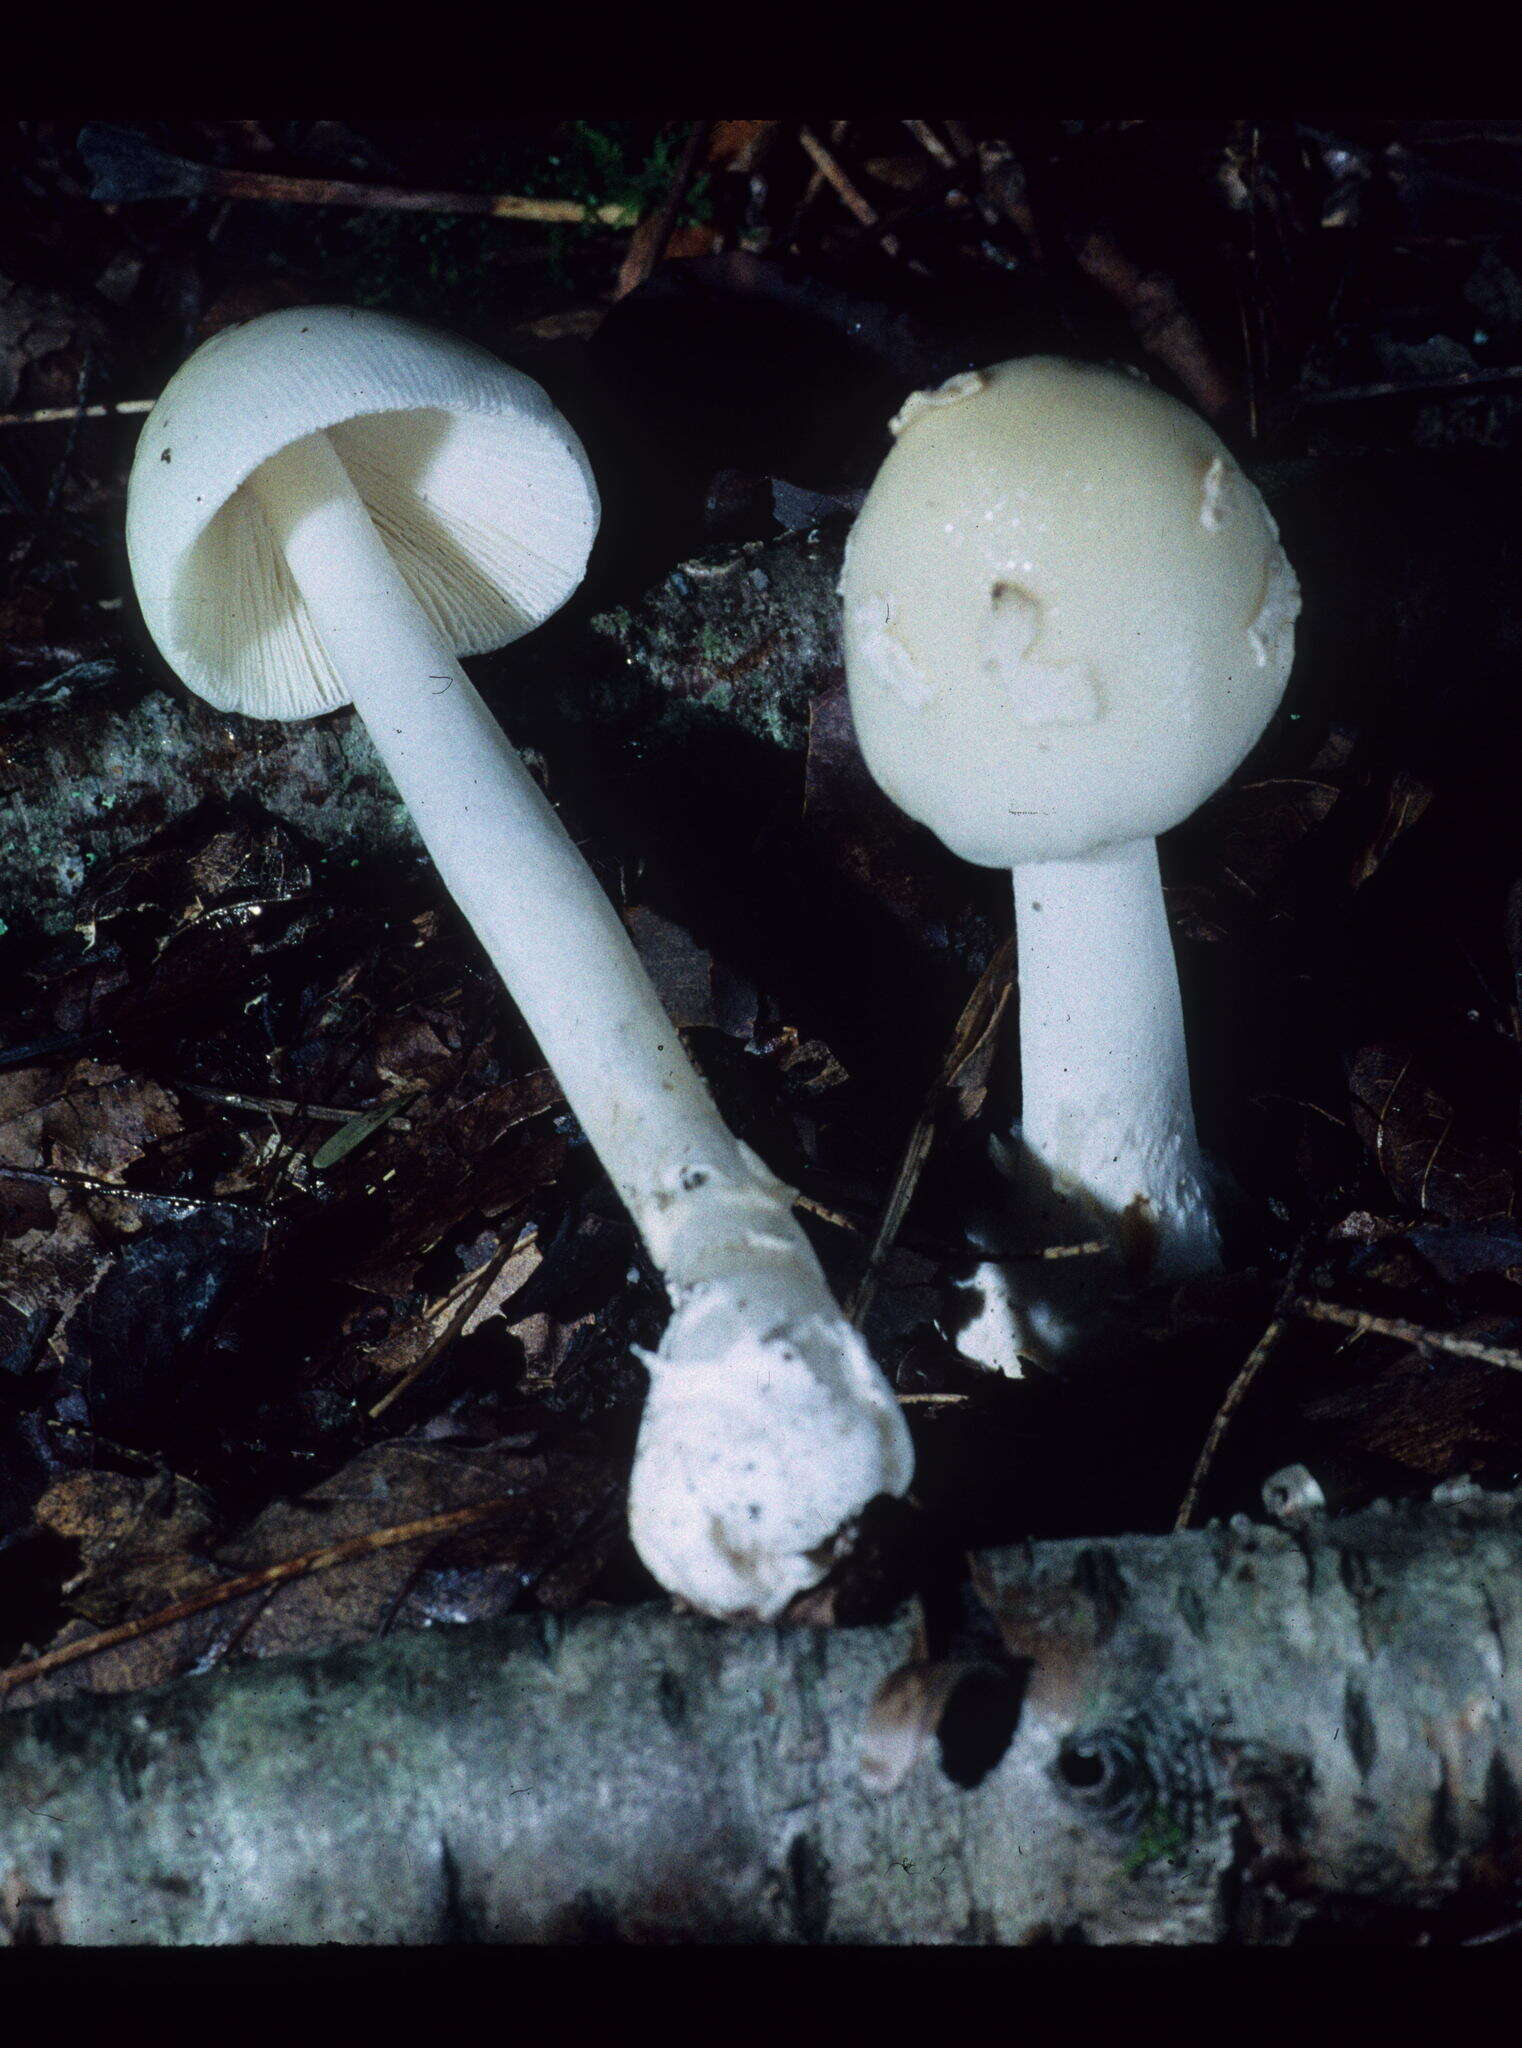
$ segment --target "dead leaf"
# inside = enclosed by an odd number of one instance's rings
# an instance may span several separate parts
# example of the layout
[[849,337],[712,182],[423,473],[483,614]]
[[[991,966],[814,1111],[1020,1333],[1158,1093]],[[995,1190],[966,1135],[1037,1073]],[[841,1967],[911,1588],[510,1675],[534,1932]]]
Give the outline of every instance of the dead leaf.
[[[621,1479],[606,1455],[572,1439],[542,1450],[524,1451],[518,1443],[474,1449],[413,1439],[372,1447],[297,1502],[277,1502],[204,1561],[190,1551],[145,1553],[126,1620],[150,1620],[164,1606],[213,1584],[473,1505],[515,1499],[522,1508],[452,1538],[390,1543],[228,1599],[18,1684],[3,1696],[4,1706],[18,1709],[81,1691],[105,1693],[135,1690],[238,1655],[312,1654],[371,1638],[391,1627],[493,1617],[531,1600],[558,1607],[581,1600],[621,1539]],[[77,1620],[61,1631],[51,1648],[80,1642],[94,1630]]]
[[1413,1051],[1400,1045],[1365,1046],[1355,1058],[1349,1082],[1355,1128],[1399,1200],[1406,1208],[1454,1220],[1478,1220],[1513,1213],[1516,1200],[1516,1162],[1512,1148],[1489,1136],[1456,1129],[1452,1106],[1421,1076]]
[[0,1161],[14,1166],[84,1174],[99,1179],[117,1179],[157,1143],[179,1133],[183,1127],[175,1103],[159,1083],[135,1077],[111,1062],[84,1058],[60,1072],[39,1065],[0,1072]]
[[1432,802],[1434,793],[1430,787],[1403,769],[1397,769],[1392,777],[1387,791],[1384,814],[1373,835],[1354,861],[1349,876],[1350,887],[1356,889],[1364,885],[1374,874],[1397,839],[1420,820]]
[[[1361,1339],[1344,1355],[1358,1372],[1354,1383],[1306,1402],[1302,1411],[1309,1421],[1337,1424],[1338,1446],[1393,1460],[1433,1482],[1468,1472],[1498,1477],[1515,1469],[1517,1443],[1522,1439],[1522,1375],[1486,1362],[1408,1347],[1371,1365],[1370,1339]],[[1514,1341],[1515,1321],[1500,1316],[1481,1316],[1459,1325],[1453,1335],[1504,1345]]]
[[945,926],[956,913],[943,858],[930,834],[909,820],[881,790],[866,767],[852,721],[847,686],[842,676],[810,701],[802,824],[830,867],[850,885],[922,938],[928,925]]

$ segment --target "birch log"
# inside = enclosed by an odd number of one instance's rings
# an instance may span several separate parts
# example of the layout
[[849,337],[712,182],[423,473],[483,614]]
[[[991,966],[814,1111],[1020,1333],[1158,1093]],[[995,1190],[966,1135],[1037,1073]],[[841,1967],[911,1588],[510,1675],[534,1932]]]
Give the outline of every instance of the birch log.
[[[1448,1487],[1438,1499],[1328,1520],[1279,1491],[1286,1527],[1238,1521],[1185,1535],[1042,1543],[977,1559],[976,1582],[1010,1653],[973,1680],[911,1667],[910,1622],[859,1630],[732,1628],[650,1607],[417,1634],[325,1658],[245,1664],[139,1696],[84,1697],[0,1715],[0,1917],[8,1940],[106,1944],[517,1941],[1002,1944],[1075,1939],[1180,1943],[1288,1938],[1301,1918],[1340,1898],[1430,1909],[1458,1896],[1503,1910],[1522,1868],[1522,1497]],[[996,1739],[1002,1710],[1008,1747],[975,1785],[972,1750]],[[940,1741],[915,1741],[949,1693]]]

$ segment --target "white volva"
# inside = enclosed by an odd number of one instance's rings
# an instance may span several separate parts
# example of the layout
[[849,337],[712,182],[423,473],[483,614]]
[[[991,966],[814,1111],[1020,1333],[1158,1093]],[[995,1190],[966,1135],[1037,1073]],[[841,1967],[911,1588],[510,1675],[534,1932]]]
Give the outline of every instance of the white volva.
[[841,586],[851,707],[867,764],[886,793],[968,860],[1012,869],[1017,919],[1023,1109],[1018,1146],[1060,1200],[1072,1200],[1135,1251],[1145,1248],[1153,1277],[1184,1277],[1216,1265],[1220,1246],[1194,1126],[1178,980],[1159,879],[1155,837],[1184,819],[1238,767],[1279,704],[1291,665],[1299,591],[1263,499],[1210,428],[1184,406],[1130,374],[1039,356],[965,374],[910,400],[893,423],[896,438],[851,534]]
[[824,1573],[871,1497],[907,1490],[913,1458],[898,1403],[832,1296],[783,1186],[723,1124],[644,971],[618,914],[455,658],[510,642],[559,608],[581,580],[598,519],[596,488],[578,439],[537,385],[468,344],[380,314],[297,308],[218,335],[178,372],[145,425],[128,492],[128,549],[147,624],[166,658],[188,684],[224,708],[291,719],[354,703],[444,881],[489,953],[667,1281],[675,1311],[654,1357],[631,1487],[631,1528],[638,1550],[662,1583],[708,1613],[771,1616]]

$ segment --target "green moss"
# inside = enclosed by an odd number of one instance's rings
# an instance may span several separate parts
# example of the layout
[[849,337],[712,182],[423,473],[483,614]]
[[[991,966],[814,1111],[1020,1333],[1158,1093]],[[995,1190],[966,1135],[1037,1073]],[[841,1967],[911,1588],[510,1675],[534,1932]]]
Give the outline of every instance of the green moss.
[[[683,125],[661,127],[651,138],[646,124],[627,120],[596,124],[578,119],[569,123],[560,147],[543,159],[542,166],[524,180],[528,193],[578,200],[592,215],[577,232],[596,231],[595,210],[610,205],[624,206],[639,215],[662,202],[676,174],[686,132]],[[678,219],[680,225],[707,221],[713,208],[710,181],[705,173],[691,184]]]
[[1126,1856],[1123,1865],[1126,1875],[1133,1875],[1154,1862],[1177,1863],[1187,1842],[1186,1832],[1176,1817],[1167,1811],[1154,1808],[1142,1821],[1136,1840]]

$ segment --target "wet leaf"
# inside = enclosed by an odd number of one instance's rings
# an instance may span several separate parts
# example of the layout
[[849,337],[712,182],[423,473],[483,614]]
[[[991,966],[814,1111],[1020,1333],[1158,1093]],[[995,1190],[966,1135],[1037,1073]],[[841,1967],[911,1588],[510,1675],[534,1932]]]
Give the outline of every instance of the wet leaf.
[[[515,1443],[476,1449],[410,1439],[369,1449],[298,1501],[275,1503],[207,1557],[194,1548],[139,1547],[131,1569],[97,1581],[86,1595],[92,1604],[129,1608],[117,1621],[150,1620],[173,1602],[262,1568],[313,1557],[317,1566],[209,1606],[17,1685],[3,1697],[7,1708],[22,1708],[83,1690],[104,1693],[133,1690],[214,1665],[229,1655],[311,1654],[370,1639],[392,1627],[493,1617],[530,1601],[557,1607],[579,1601],[621,1544],[621,1480],[605,1455],[574,1438],[528,1452]],[[425,1534],[415,1541],[393,1541],[325,1566],[320,1554],[339,1544],[389,1534],[456,1509],[505,1504],[460,1541]],[[118,1527],[129,1526],[143,1499],[136,1489],[109,1489],[106,1496]],[[193,1498],[178,1527],[189,1543],[199,1542],[207,1527]],[[81,1619],[65,1626],[50,1649],[82,1641],[95,1625]],[[49,1514],[79,1521],[79,1501],[50,1499]]]
[[910,821],[878,786],[866,767],[854,730],[846,682],[841,677],[810,703],[804,796],[804,830],[849,889],[865,895],[922,939],[929,927],[945,928],[966,901],[964,869],[958,896],[948,873],[949,858],[926,830]]
[[352,1153],[411,1102],[415,1100],[419,1091],[414,1090],[401,1093],[388,1102],[359,1113],[324,1142],[312,1156],[312,1166],[319,1171],[327,1170]]
[[276,819],[241,812],[212,821],[195,814],[138,851],[122,855],[81,891],[78,921],[83,928],[96,929],[126,915],[141,914],[153,920],[158,951],[179,931],[212,913],[291,902],[310,893],[312,873],[291,832]]
[[1350,1081],[1354,1126],[1400,1202],[1408,1209],[1454,1220],[1478,1220],[1513,1213],[1516,1199],[1516,1164],[1512,1147],[1488,1136],[1458,1129],[1452,1106],[1424,1079],[1413,1051],[1399,1045],[1364,1046],[1354,1061]]
[[84,1058],[59,1071],[36,1065],[0,1073],[0,1162],[26,1168],[69,1172],[115,1180],[159,1143],[181,1131],[182,1123],[174,1101],[159,1083],[128,1074],[121,1066],[105,1061]]
[[[1407,1347],[1391,1358],[1386,1340],[1365,1337],[1343,1355],[1361,1369],[1353,1383],[1305,1402],[1303,1412],[1308,1421],[1336,1425],[1339,1446],[1393,1461],[1434,1482],[1466,1472],[1497,1479],[1515,1469],[1517,1443],[1522,1440],[1522,1374],[1484,1362]],[[1470,1319],[1452,1334],[1505,1346],[1516,1341],[1516,1321],[1490,1316]]]
[[119,1440],[148,1447],[185,1434],[197,1406],[205,1406],[206,1390],[193,1387],[203,1347],[230,1292],[248,1276],[264,1249],[271,1222],[253,1212],[224,1207],[207,1209],[148,1227],[120,1248],[90,1292],[69,1317],[66,1328],[65,1380],[78,1394],[82,1414],[92,1428]]
[[1269,778],[1229,790],[1202,814],[1200,829],[1211,833],[1210,881],[1169,888],[1166,895],[1175,927],[1187,938],[1212,942],[1225,938],[1246,920],[1249,905],[1259,911],[1272,895],[1292,856],[1330,813],[1342,792],[1337,782],[1313,776]]
[[1354,861],[1349,877],[1351,888],[1360,888],[1373,876],[1397,839],[1419,821],[1433,800],[1433,790],[1403,768],[1392,776],[1387,792],[1384,813],[1373,835]]

